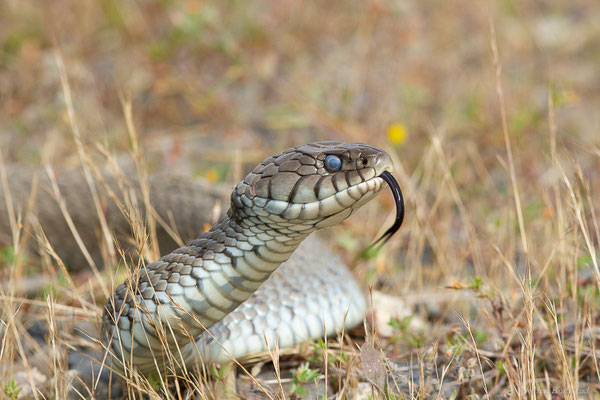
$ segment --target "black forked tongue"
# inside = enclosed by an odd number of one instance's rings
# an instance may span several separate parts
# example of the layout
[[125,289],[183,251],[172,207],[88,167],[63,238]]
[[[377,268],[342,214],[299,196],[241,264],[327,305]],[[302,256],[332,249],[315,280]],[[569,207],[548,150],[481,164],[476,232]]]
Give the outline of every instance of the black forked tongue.
[[405,212],[403,196],[400,187],[398,183],[391,173],[385,171],[379,176],[384,179],[392,191],[396,207],[396,218],[393,225],[378,239],[369,247],[373,247],[379,243],[379,248],[382,246],[398,231],[402,224]]

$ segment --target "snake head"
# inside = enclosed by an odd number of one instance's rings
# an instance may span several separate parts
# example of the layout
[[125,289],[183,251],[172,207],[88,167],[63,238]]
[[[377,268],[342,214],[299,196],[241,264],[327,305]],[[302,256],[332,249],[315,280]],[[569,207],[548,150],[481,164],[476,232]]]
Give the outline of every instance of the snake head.
[[357,209],[375,197],[384,185],[384,180],[381,175],[393,169],[391,158],[386,152],[376,147],[360,143],[345,143],[329,141],[298,146],[266,159],[262,162],[238,184],[232,194],[232,212],[247,217],[255,217],[259,223],[274,224],[301,232],[336,225],[352,214]]

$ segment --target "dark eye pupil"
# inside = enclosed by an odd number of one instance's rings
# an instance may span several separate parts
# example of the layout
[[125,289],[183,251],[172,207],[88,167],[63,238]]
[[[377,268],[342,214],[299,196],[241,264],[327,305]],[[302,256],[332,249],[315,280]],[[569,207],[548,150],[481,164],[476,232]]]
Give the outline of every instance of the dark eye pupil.
[[324,162],[325,169],[330,172],[336,172],[340,170],[342,165],[342,162],[340,158],[334,155],[327,155]]

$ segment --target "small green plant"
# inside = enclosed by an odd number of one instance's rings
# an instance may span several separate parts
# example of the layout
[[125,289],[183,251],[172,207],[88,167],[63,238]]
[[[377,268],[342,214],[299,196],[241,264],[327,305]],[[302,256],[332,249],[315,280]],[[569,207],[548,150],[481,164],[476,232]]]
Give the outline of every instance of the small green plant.
[[148,381],[151,387],[156,391],[160,390],[161,386],[160,376],[159,378],[158,374],[149,374],[151,375],[147,376]]
[[[147,376],[148,382],[151,388],[157,393],[163,393],[163,396],[165,396],[167,400],[174,400],[176,399],[174,395],[167,390],[166,393],[163,389],[163,382],[161,379],[161,375],[160,377],[158,373],[153,373]],[[169,387],[168,383],[165,383],[166,386]]]
[[506,370],[503,362],[499,360],[495,362],[495,366],[500,375],[504,375],[506,374]]
[[307,395],[308,391],[303,385],[303,384],[312,382],[319,377],[320,371],[316,369],[311,369],[308,363],[304,363],[296,370],[294,374],[293,381],[290,388],[291,393],[295,395],[302,396]]
[[391,327],[403,333],[406,332],[407,329],[409,325],[413,318],[413,315],[411,315],[401,319],[395,318],[397,317],[392,317],[388,323]]
[[55,298],[58,294],[58,288],[63,287],[69,287],[69,281],[66,276],[63,272],[59,271],[57,275],[56,282],[51,283],[40,292],[40,297],[43,301],[49,296]]
[[225,364],[219,367],[214,364],[211,364],[210,369],[210,373],[212,378],[216,380],[220,380],[221,381],[225,379],[229,373],[231,369],[231,364]]
[[462,335],[450,335],[446,337],[446,356],[450,358],[453,357],[457,357],[461,356],[464,351],[465,351],[467,347],[466,342],[467,344],[467,338]]
[[470,286],[471,289],[475,291],[480,291],[483,283],[481,278],[479,277],[473,277],[473,278],[469,286]]
[[322,361],[329,349],[329,343],[325,341],[321,338],[318,338],[317,341],[312,343],[312,347],[314,352],[313,356],[309,358],[309,361],[317,363],[321,361]]
[[12,378],[4,384],[2,389],[3,393],[8,399],[15,400],[18,398],[19,394],[21,391],[21,389],[15,381],[14,378]]
[[389,319],[388,325],[398,332],[392,336],[391,341],[394,343],[400,342],[408,346],[413,348],[417,348],[423,345],[425,339],[421,334],[416,334],[409,329],[409,326],[414,316],[410,315],[404,318],[400,319],[393,317]]
[[489,337],[489,333],[482,330],[476,329],[475,328],[472,332],[475,341],[479,347],[483,345]]
[[360,260],[368,260],[376,258],[380,252],[382,246],[373,245],[369,245],[369,246],[365,248],[357,255],[357,259]]
[[15,250],[13,246],[7,246],[0,248],[0,265],[2,265],[9,266],[14,264],[16,260],[16,254]]

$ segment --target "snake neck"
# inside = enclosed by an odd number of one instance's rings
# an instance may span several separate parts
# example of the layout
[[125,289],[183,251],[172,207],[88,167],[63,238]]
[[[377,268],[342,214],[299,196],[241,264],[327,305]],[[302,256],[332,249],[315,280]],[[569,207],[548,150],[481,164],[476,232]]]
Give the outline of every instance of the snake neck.
[[196,246],[207,251],[202,251],[203,269],[210,271],[218,271],[227,278],[234,287],[239,286],[241,290],[255,291],[281,264],[287,260],[305,238],[314,230],[311,226],[307,226],[300,230],[296,229],[289,229],[293,226],[283,221],[271,221],[272,217],[265,218],[245,211],[236,211],[233,207],[223,219],[208,232],[189,244],[190,248]]
[[276,228],[271,224],[266,224],[253,216],[241,216],[229,211],[227,216],[207,232],[183,248],[176,251],[173,260],[170,256],[163,257],[164,261],[171,262],[180,259],[178,253],[197,257],[192,263],[191,276],[196,279],[196,285],[184,291],[187,301],[192,304],[196,316],[201,317],[205,329],[235,309],[256,291],[282,263],[287,260],[309,233],[289,231],[283,227]]
[[[168,342],[185,340],[202,332],[221,320],[249,298],[296,249],[299,245],[315,228],[309,225],[299,228],[283,221],[277,221],[257,215],[251,210],[243,211],[232,207],[224,218],[217,223],[213,228],[185,246],[178,249],[149,265],[141,272],[134,285],[135,296],[131,296],[130,284],[124,283],[117,288],[112,302],[108,302],[104,320],[104,328],[111,340],[113,348],[117,354],[129,353],[137,346],[151,350],[148,354],[160,351],[163,344],[156,332],[156,325],[153,321],[159,320],[172,327],[172,335],[167,335]],[[121,332],[119,337],[114,330],[117,326]]]

